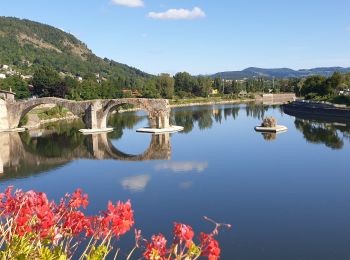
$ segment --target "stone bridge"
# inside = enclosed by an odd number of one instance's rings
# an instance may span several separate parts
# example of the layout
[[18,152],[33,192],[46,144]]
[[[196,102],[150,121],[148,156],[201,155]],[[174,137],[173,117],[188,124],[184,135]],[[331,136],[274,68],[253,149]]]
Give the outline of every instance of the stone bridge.
[[107,123],[108,115],[119,107],[128,104],[133,105],[147,112],[149,119],[151,128],[156,128],[160,129],[169,127],[170,106],[168,100],[162,99],[151,99],[133,98],[100,100],[78,101],[74,101],[51,97],[47,97],[15,102],[12,100],[6,100],[0,99],[0,131],[12,130],[18,128],[21,119],[30,111],[37,106],[45,104],[54,104],[67,109],[82,119],[87,129],[98,130],[102,130],[107,128]]

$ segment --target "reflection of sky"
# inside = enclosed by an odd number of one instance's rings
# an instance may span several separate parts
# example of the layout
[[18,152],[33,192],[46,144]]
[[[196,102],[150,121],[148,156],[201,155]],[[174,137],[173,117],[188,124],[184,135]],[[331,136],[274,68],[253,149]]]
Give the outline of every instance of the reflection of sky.
[[145,118],[135,125],[133,129],[123,129],[123,137],[117,140],[111,140],[111,144],[112,143],[114,147],[123,152],[129,154],[137,155],[142,154],[147,150],[151,141],[151,136],[150,134],[146,134],[136,133],[135,130],[136,129],[147,126],[148,124],[148,120],[149,119]]
[[203,172],[208,166],[208,162],[163,162],[165,163],[160,163],[155,166],[155,170],[159,171],[162,170],[170,170],[174,172],[188,172],[192,171]]
[[144,191],[147,185],[150,180],[150,176],[148,175],[139,175],[137,176],[129,177],[122,179],[121,184],[124,189],[133,192],[140,192]]

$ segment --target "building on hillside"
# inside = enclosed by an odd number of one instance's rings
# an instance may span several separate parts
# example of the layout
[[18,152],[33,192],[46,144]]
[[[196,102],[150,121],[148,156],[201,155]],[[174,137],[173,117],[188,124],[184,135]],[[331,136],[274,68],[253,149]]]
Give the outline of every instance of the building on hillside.
[[1,98],[7,101],[14,101],[15,99],[15,93],[11,91],[13,90],[11,88],[10,91],[2,90],[0,90],[0,98]]
[[5,79],[6,78],[6,74],[0,74],[0,79]]
[[33,76],[31,75],[21,75],[21,78],[24,80],[29,80],[33,78]]
[[7,65],[2,65],[2,67],[1,68],[5,70],[9,69],[9,66]]
[[350,94],[350,89],[346,89],[339,91],[339,95],[349,96]]
[[82,80],[84,79],[80,76],[76,76],[75,78],[80,82],[84,81]]
[[240,91],[238,95],[241,97],[243,97],[247,96],[248,93],[247,92],[242,90],[243,91]]
[[209,94],[214,95],[215,95],[219,94],[219,90],[217,89],[211,89],[211,93]]
[[6,70],[6,75],[11,76],[18,74],[15,70],[8,70],[7,72]]

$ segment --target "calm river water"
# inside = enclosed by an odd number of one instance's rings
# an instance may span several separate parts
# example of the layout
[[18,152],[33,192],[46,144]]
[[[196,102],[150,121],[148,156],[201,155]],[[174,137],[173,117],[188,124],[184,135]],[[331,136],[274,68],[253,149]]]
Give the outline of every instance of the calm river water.
[[[308,118],[298,118],[284,114],[279,106],[271,107],[253,104],[177,108],[173,110],[172,122],[185,127],[185,131],[167,136],[154,136],[136,133],[135,129],[148,125],[147,116],[141,112],[130,112],[111,117],[110,123],[117,131],[98,138],[86,137],[78,133],[80,123],[51,125],[44,130],[9,135],[1,134],[4,173],[0,177],[0,190],[10,185],[26,190],[33,189],[46,192],[54,200],[79,187],[89,194],[90,202],[88,213],[96,213],[106,207],[108,200],[131,200],[135,211],[136,226],[142,229],[145,236],[161,232],[170,235],[174,221],[190,224],[197,231],[210,231],[213,227],[202,219],[204,215],[219,221],[232,224],[232,230],[223,230],[219,237],[222,249],[222,259],[350,259],[350,172],[349,168],[350,152],[350,122],[337,122]],[[254,131],[254,126],[258,125],[264,116],[273,116],[289,128],[288,132],[275,135],[263,135]]]

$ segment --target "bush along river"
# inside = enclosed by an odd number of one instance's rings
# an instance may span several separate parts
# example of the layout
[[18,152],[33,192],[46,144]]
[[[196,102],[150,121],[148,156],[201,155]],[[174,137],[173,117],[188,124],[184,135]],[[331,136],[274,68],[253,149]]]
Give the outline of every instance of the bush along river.
[[[350,216],[350,176],[348,168],[350,149],[350,121],[299,115],[286,115],[280,106],[267,106],[251,103],[173,108],[171,123],[185,127],[183,132],[158,136],[136,133],[136,129],[148,125],[147,115],[141,111],[112,115],[108,124],[116,129],[113,133],[85,137],[77,131],[83,126],[80,121],[47,125],[41,129],[18,133],[0,133],[0,173],[0,190],[4,190],[10,185],[27,191],[32,189],[45,192],[49,198],[57,201],[67,192],[71,193],[78,188],[89,194],[90,206],[86,209],[86,214],[98,214],[100,210],[105,209],[108,201],[131,200],[137,225],[148,239],[152,234],[162,232],[170,241],[174,221],[191,225],[196,233],[200,231],[210,232],[214,227],[202,219],[205,215],[217,221],[232,224],[232,229],[223,229],[217,239],[220,243],[222,259],[348,259],[350,255],[349,241],[350,227],[348,223]],[[265,116],[272,116],[288,128],[288,132],[277,134],[262,134],[254,131],[254,126],[259,125]],[[134,234],[128,234],[119,241],[120,247],[132,250]]]

